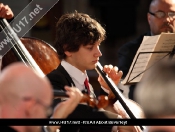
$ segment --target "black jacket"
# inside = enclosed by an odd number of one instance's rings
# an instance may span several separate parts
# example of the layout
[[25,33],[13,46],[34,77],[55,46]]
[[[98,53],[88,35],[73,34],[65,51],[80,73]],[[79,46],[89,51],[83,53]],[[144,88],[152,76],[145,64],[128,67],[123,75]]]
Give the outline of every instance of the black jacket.
[[[67,119],[101,119],[118,118],[118,116],[110,112],[106,112],[98,111],[98,110],[86,105],[79,104],[73,112],[69,115]],[[47,75],[47,76],[51,83],[54,89],[62,91],[64,91],[64,86],[66,85],[71,86],[71,84],[74,84],[71,78],[67,72],[63,67],[62,65],[59,65],[57,69],[52,71],[52,72]],[[95,126],[71,126],[71,127],[66,126],[62,126],[60,130],[62,131],[60,132],[75,132],[79,130],[81,132],[94,132],[92,131],[101,132],[111,132],[111,130],[112,126],[99,126],[101,127]],[[58,102],[59,104],[60,100],[54,100],[54,103],[53,108]]]

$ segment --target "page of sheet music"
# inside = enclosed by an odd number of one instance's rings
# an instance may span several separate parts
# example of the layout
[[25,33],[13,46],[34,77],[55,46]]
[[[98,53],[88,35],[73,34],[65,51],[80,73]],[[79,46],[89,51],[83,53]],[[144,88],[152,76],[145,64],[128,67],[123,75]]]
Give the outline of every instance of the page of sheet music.
[[[175,34],[173,33],[162,33],[161,35],[151,36],[144,36],[143,40],[135,56],[128,73],[124,80],[123,79],[122,84],[126,84],[135,83],[140,81],[143,75],[142,72],[144,73],[145,70],[149,70],[147,69],[149,68],[159,60],[168,54],[169,53],[141,53],[144,52],[167,51],[167,52],[172,50],[175,44]],[[165,57],[168,58],[168,57],[169,56]]]
[[[166,52],[170,51],[168,52],[172,51],[172,50],[175,45],[175,34],[173,33],[162,33],[161,36],[158,41],[154,50],[155,51],[168,51]],[[166,53],[162,53],[160,54],[152,54],[150,61],[149,59],[148,67],[152,66],[153,64],[154,63],[155,63],[164,57],[166,57],[163,59],[169,59],[169,56],[165,56],[168,54]],[[175,59],[175,56],[172,58]]]

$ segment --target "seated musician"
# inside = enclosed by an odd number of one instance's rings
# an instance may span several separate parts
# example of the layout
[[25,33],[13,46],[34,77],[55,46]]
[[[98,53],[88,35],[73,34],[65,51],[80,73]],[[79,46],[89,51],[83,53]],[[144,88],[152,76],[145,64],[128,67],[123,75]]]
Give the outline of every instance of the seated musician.
[[[96,21],[86,14],[75,12],[73,13],[66,14],[61,17],[57,23],[56,30],[56,34],[55,47],[59,56],[61,63],[57,68],[47,75],[54,89],[64,91],[64,85],[72,86],[72,85],[78,88],[82,91],[84,91],[88,94],[96,98],[96,96],[91,85],[88,81],[88,78],[86,70],[90,70],[94,69],[102,54],[100,50],[100,45],[105,38],[105,29]],[[104,112],[96,111],[89,107],[85,105],[78,105],[78,107],[69,115],[68,119],[72,118],[77,119],[99,119],[116,118],[120,118],[117,114],[110,113],[108,114]],[[107,126],[100,127],[96,126],[89,126],[85,127],[81,126],[77,127],[67,127],[61,126],[61,132],[63,131],[68,132],[81,131],[85,132],[94,131],[106,132],[111,131],[115,127]],[[122,75],[122,71],[118,71],[117,67],[110,65],[106,65],[103,69],[113,81],[117,84],[120,79]],[[107,89],[109,89],[105,82],[99,76],[99,81],[101,85]],[[109,91],[108,97],[112,100],[116,97]],[[131,132],[136,130],[131,126]],[[61,100],[57,100],[58,103]]]
[[[14,118],[45,118],[52,113],[50,110],[53,97],[52,88],[47,78],[42,77],[31,68],[26,66],[25,64],[20,62],[21,63],[14,63],[8,66],[4,69],[2,71],[0,78],[0,117],[1,119]],[[74,89],[69,87],[65,87],[67,95],[69,96],[69,99],[62,103],[56,106],[52,116],[52,118],[66,118],[74,109],[82,98],[82,94],[78,89]],[[10,132],[14,131],[23,132],[38,132],[38,126],[17,126],[3,127],[1,126],[0,130],[4,132]],[[51,131],[56,131],[56,129],[60,127],[58,126],[50,126],[46,128],[45,132],[47,132],[49,127]]]

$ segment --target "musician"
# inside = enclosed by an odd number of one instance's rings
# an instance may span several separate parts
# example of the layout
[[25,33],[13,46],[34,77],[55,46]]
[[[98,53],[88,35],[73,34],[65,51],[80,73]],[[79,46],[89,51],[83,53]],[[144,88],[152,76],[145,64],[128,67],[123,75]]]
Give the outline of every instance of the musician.
[[[97,62],[102,54],[100,50],[100,45],[105,38],[105,30],[96,20],[92,18],[86,14],[76,12],[65,14],[61,17],[57,23],[56,28],[56,34],[55,47],[59,56],[61,63],[57,68],[47,75],[54,89],[64,91],[64,86],[67,85],[71,86],[72,85],[89,94],[96,98],[96,96],[90,83],[88,82],[88,86],[84,84],[86,80],[88,80],[87,70],[91,70],[95,68]],[[104,112],[92,109],[92,108],[86,105],[78,105],[78,107],[74,110],[72,114],[69,115],[68,119],[72,118],[75,119],[107,119],[110,114],[110,118],[118,118],[118,116],[111,113],[108,115]],[[79,128],[75,127],[66,127],[62,126],[60,130],[68,132],[81,131],[85,132],[94,131],[107,132],[112,130],[111,126],[99,126],[101,127],[95,126],[79,126]],[[122,71],[118,71],[118,68],[111,65],[104,66],[104,70],[115,83],[118,83],[122,75]],[[109,88],[99,76],[99,81],[102,86],[109,90]],[[109,99],[115,98],[113,94],[108,90],[108,95]],[[130,131],[134,131],[132,126]],[[115,128],[113,126],[113,131]]]
[[[156,65],[157,66],[152,67],[144,76],[142,81],[137,85],[134,95],[135,99],[142,107],[145,113],[146,118],[152,118],[150,119],[157,118],[155,119],[163,118],[167,118],[174,119],[175,117],[175,107],[174,103],[175,97],[174,95],[175,91],[174,87],[175,85],[174,77],[175,79],[175,62],[172,60],[165,60],[160,62]],[[148,132],[154,132],[159,131],[164,132],[173,132],[175,131],[175,127],[171,126],[152,126],[148,127]]]
[[[128,72],[135,55],[142,41],[144,36],[158,35],[159,34],[162,32],[169,32],[174,33],[175,29],[175,20],[174,22],[175,14],[175,0],[151,0],[149,7],[149,9],[147,15],[147,19],[150,27],[150,31],[141,35],[136,39],[129,42],[123,45],[118,51],[118,62],[117,62],[119,69],[123,71],[123,79],[127,74]],[[134,88],[135,90],[135,85],[131,85],[130,87],[129,98],[134,100],[133,96]]]
[[[2,72],[0,76],[0,119],[9,118],[45,118],[50,115],[52,111],[51,112],[52,95],[52,88],[48,80],[47,79],[42,77],[31,68],[26,66],[24,63],[13,63],[2,70]],[[66,118],[68,114],[70,114],[72,111],[77,105],[82,98],[82,94],[78,89],[74,89],[69,87],[66,87],[67,94],[70,98],[63,103],[61,103],[55,107],[54,114],[53,112],[52,118]],[[17,126],[3,127],[1,126],[0,130],[4,132],[8,131],[9,132],[13,131],[24,132],[37,132],[41,130],[36,126]],[[49,126],[50,130],[54,131],[58,128],[60,127],[56,126]]]

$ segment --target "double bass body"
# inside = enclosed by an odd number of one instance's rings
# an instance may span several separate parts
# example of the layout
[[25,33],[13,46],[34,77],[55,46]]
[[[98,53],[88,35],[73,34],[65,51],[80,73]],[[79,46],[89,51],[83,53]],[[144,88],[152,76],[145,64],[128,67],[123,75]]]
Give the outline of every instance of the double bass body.
[[[24,37],[19,39],[21,40],[21,41],[32,57],[38,65],[43,72],[44,74],[48,74],[50,72],[54,69],[56,69],[60,62],[56,51],[51,45],[47,43],[42,40],[30,37]],[[13,51],[13,49],[11,49],[3,56],[2,63],[2,69],[8,65],[14,62],[20,61],[19,60],[18,58]]]

